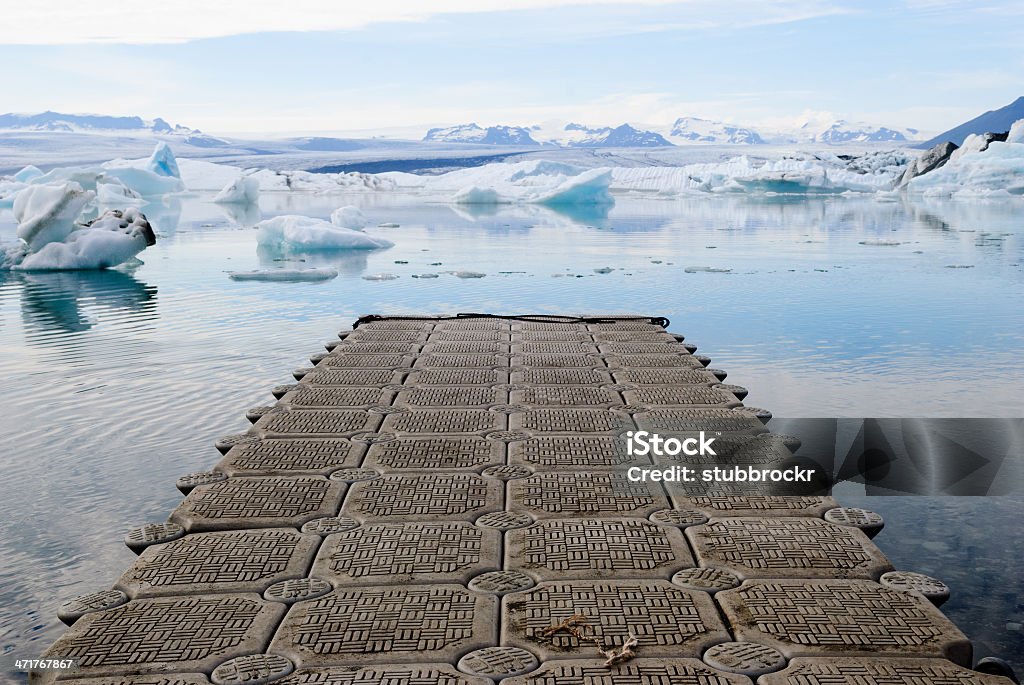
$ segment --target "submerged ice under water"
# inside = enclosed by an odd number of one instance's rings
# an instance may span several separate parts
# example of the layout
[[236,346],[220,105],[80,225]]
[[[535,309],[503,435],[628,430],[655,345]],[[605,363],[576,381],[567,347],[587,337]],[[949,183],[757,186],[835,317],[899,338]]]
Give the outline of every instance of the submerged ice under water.
[[[66,597],[110,586],[135,557],[120,543],[125,530],[142,522],[162,520],[180,499],[173,482],[182,473],[209,468],[217,459],[213,440],[246,427],[243,410],[273,400],[268,392],[336,332],[364,313],[474,311],[528,313],[631,311],[662,315],[729,373],[729,381],[751,388],[749,403],[769,408],[779,417],[860,416],[1021,416],[1024,330],[1024,199],[963,203],[924,199],[714,197],[647,199],[619,196],[614,207],[451,206],[400,193],[327,196],[261,193],[259,208],[213,203],[211,194],[141,207],[160,237],[135,270],[82,273],[0,273],[0,384],[5,400],[0,433],[11,437],[0,457],[5,474],[0,492],[0,653],[34,657],[61,631],[55,609]],[[861,498],[849,492],[843,500],[885,513],[890,525],[876,540],[896,565],[949,580],[955,592],[945,611],[975,640],[979,654],[1018,658],[1024,651],[1024,582],[1016,568],[1024,537],[1018,522],[1024,498]],[[297,252],[257,246],[256,222],[282,214],[328,218],[342,204],[357,205],[368,221],[367,235],[395,243],[388,249]],[[337,277],[319,282],[292,282],[285,276],[313,269],[336,271]],[[281,280],[232,280],[228,274],[279,271]],[[14,239],[13,217],[0,211],[0,243]]]

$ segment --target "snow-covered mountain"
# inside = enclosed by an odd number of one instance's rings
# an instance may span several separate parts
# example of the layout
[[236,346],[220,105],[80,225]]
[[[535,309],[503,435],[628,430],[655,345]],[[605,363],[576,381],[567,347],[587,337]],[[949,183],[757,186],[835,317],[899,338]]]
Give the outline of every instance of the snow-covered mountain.
[[569,147],[593,148],[598,147],[664,147],[674,145],[657,132],[639,129],[625,123],[615,127],[592,128],[576,123],[569,123],[563,128],[567,135],[563,144]]
[[60,113],[47,111],[35,114],[25,114],[9,113],[0,115],[0,129],[9,129],[35,131],[80,132],[104,132],[111,131],[132,132],[147,131],[160,134],[169,134],[173,133],[185,135],[192,134],[195,130],[180,125],[172,126],[161,117],[148,121],[136,116],[116,116]]
[[146,120],[137,116],[119,116],[84,114],[72,114],[48,111],[35,114],[22,114],[14,113],[0,114],[0,132],[39,132],[177,136],[189,144],[199,147],[218,147],[229,145],[225,140],[203,133],[202,131],[181,125],[172,125],[162,118],[158,117],[152,120]]
[[943,142],[949,141],[962,146],[966,137],[971,134],[982,134],[988,132],[999,133],[1008,131],[1013,123],[1024,118],[1024,96],[1018,98],[1013,102],[999,109],[988,111],[962,124],[942,133],[935,137],[922,143],[918,147],[926,149]]
[[764,144],[765,140],[753,129],[694,117],[680,117],[674,123],[669,133],[669,137],[675,142],[688,143],[736,144]]
[[491,126],[483,128],[474,123],[449,127],[429,129],[423,139],[424,142],[469,143],[492,145],[523,146],[530,146],[540,144],[531,137],[529,129],[523,127],[509,126]]
[[808,128],[807,132],[812,134],[811,141],[832,144],[883,142],[907,142],[909,138],[907,132],[912,136],[917,132],[913,130],[905,132],[891,128],[852,123],[839,119],[823,130],[814,131]]

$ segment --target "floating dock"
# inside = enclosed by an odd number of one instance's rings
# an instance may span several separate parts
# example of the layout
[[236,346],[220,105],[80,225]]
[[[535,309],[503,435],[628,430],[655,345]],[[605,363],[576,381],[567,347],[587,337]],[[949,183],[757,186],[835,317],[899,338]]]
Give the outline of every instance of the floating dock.
[[767,412],[743,405],[746,390],[731,384],[661,319],[644,317],[468,317],[451,318],[367,317],[296,373],[297,383],[273,388],[278,403],[249,411],[252,430],[218,442],[222,457],[208,472],[185,475],[177,485],[187,495],[166,521],[134,528],[124,540],[140,556],[111,589],[71,600],[59,612],[68,629],[43,656],[76,659],[76,671],[36,671],[35,683],[69,678],[80,685],[336,684],[353,685],[706,685],[1009,685],[1009,679],[973,670],[971,643],[936,607],[949,593],[939,581],[894,568],[869,537],[881,529],[881,518],[821,495],[716,494],[701,485],[632,480],[629,470],[707,464],[708,456],[640,457],[624,448],[626,431],[680,434],[713,431],[720,448],[714,463],[763,465],[786,462],[796,444],[766,431]]

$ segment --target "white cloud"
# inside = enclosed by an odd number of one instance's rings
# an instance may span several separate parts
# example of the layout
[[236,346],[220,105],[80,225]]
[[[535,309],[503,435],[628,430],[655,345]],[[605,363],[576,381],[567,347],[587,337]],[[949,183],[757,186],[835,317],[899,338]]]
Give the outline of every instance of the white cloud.
[[[121,44],[166,44],[253,33],[352,30],[387,22],[421,22],[437,15],[547,9],[576,6],[654,7],[676,5],[686,12],[686,24],[670,27],[696,29],[723,26],[745,26],[791,22],[843,12],[825,0],[743,0],[729,4],[707,0],[429,0],[375,0],[371,2],[333,2],[329,0],[178,0],[158,3],[133,0],[105,0],[93,4],[76,0],[47,0],[43,2],[24,2],[5,8],[0,26],[0,45]],[[609,26],[602,29],[608,33],[657,31],[665,28],[649,21],[642,24]],[[580,27],[563,26],[572,31]]]
[[[139,2],[135,0],[104,0],[95,4],[77,0],[48,0],[44,2],[23,2],[5,8],[0,26],[0,44],[37,44],[120,43],[131,44],[176,43],[199,39],[265,32],[359,29],[375,23],[421,21],[438,14],[528,9],[575,5],[624,4],[624,0],[431,0],[375,0],[371,2],[333,2],[329,0],[213,0],[176,0],[172,2]],[[625,0],[629,4],[653,5],[666,4],[673,0]]]

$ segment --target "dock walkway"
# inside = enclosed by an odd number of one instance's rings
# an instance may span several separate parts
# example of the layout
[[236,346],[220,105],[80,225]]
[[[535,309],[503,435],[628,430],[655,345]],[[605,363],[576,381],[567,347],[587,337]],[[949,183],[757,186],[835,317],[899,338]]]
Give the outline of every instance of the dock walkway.
[[708,493],[696,485],[630,480],[629,469],[708,464],[708,456],[648,457],[628,453],[622,436],[629,430],[669,434],[713,432],[720,448],[716,463],[765,465],[785,462],[796,443],[766,431],[767,412],[744,406],[745,389],[721,383],[726,376],[654,318],[526,318],[384,319],[365,321],[296,374],[299,383],[273,388],[278,403],[250,411],[251,431],[218,442],[223,458],[208,472],[185,476],[177,484],[187,495],[168,520],[131,530],[125,541],[140,556],[111,589],[68,602],[60,612],[69,629],[43,656],[77,658],[76,672],[36,672],[36,683],[68,678],[80,685],[334,684],[355,685],[668,685],[1009,685],[1009,680],[971,670],[971,644],[936,607],[949,592],[938,581],[895,570],[869,537],[882,527],[871,512],[843,508],[829,496]]

